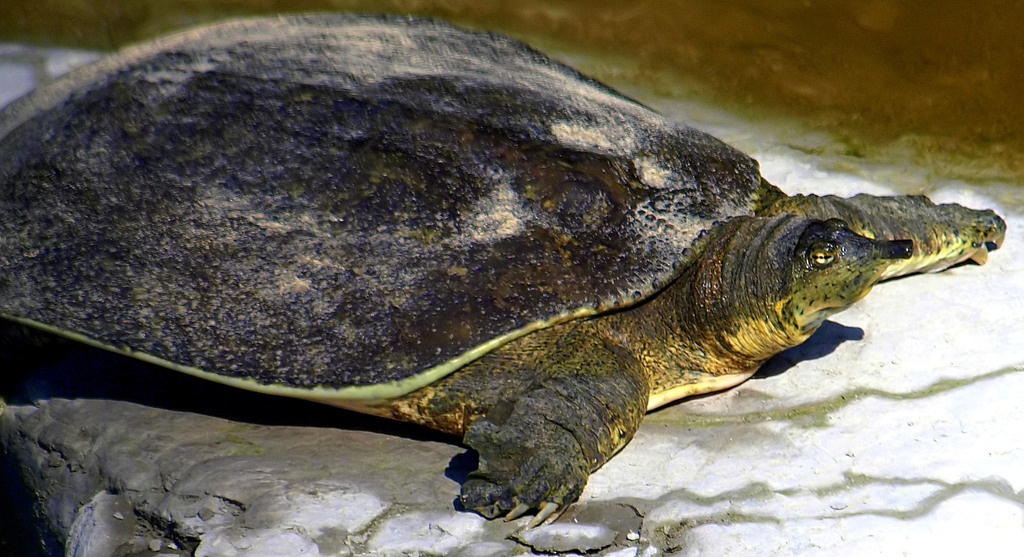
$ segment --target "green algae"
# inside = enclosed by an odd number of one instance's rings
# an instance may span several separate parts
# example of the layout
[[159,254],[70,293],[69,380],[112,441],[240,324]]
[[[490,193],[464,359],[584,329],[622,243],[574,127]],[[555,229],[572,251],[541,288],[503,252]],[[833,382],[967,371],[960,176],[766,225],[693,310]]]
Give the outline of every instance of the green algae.
[[857,401],[870,397],[892,400],[909,400],[926,398],[1014,373],[1024,372],[1024,366],[1012,366],[966,378],[942,379],[916,390],[896,393],[874,388],[854,388],[827,399],[788,407],[731,415],[717,415],[682,412],[655,412],[647,417],[645,423],[700,428],[741,424],[760,423],[774,421],[788,421],[804,427],[826,427],[830,425],[829,416]]

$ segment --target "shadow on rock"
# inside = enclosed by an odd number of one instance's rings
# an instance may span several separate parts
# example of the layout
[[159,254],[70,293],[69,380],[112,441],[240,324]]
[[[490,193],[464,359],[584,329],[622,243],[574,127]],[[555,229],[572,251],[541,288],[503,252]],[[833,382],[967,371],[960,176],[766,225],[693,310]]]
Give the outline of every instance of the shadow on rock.
[[[473,450],[468,450],[454,456],[449,462],[448,466],[443,473],[445,477],[459,484],[460,486],[466,482],[472,472],[478,469],[479,463],[479,455]],[[463,505],[460,497],[455,497],[452,503],[454,510],[462,512],[470,512]]]
[[458,439],[416,425],[384,419],[308,401],[258,393],[222,385],[103,350],[73,343],[66,343],[50,357],[20,358],[3,373],[0,396],[10,404],[31,404],[36,401],[57,398],[119,400],[162,409],[199,414],[256,425],[325,427],[381,433],[414,439],[456,444]]
[[847,341],[858,341],[864,339],[864,330],[858,327],[850,327],[831,321],[825,321],[817,331],[804,343],[780,353],[765,362],[751,379],[771,377],[783,373],[801,361],[815,360],[827,356],[835,351],[838,346]]

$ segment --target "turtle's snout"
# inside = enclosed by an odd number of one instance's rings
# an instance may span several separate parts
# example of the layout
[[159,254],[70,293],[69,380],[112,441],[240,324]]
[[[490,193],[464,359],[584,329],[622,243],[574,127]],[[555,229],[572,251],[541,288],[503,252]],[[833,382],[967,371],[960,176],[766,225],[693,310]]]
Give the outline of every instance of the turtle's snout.
[[1005,237],[1006,229],[1006,222],[994,212],[990,210],[984,212],[986,224],[985,228],[987,232],[985,236],[984,244],[987,251],[992,251],[1000,247]]
[[968,260],[981,264],[986,263],[990,251],[997,249],[1003,242],[1006,231],[1006,222],[991,210],[976,210],[952,204],[928,207],[934,214],[930,218],[910,219],[889,230],[890,237],[900,237],[910,239],[909,257],[902,255],[902,248],[892,246],[889,266],[882,275],[882,279],[914,273],[937,272]]
[[887,259],[909,259],[913,254],[913,250],[914,244],[912,240],[896,240],[887,242],[884,252],[883,257]]
[[1006,227],[1005,221],[991,210],[977,212],[981,215],[977,219],[972,235],[976,238],[972,241],[970,248],[965,248],[965,253],[970,254],[967,258],[979,264],[986,264],[988,257],[988,253],[997,249],[1001,246],[1005,237]]

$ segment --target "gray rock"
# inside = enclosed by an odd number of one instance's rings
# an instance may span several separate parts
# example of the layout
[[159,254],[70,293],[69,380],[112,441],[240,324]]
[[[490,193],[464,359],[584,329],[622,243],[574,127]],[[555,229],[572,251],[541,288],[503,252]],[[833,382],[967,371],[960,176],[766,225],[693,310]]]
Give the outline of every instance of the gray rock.
[[[119,547],[150,531],[164,532],[169,540],[182,540],[199,555],[332,555],[380,550],[444,552],[491,525],[499,528],[498,540],[516,526],[489,522],[475,515],[457,512],[452,503],[458,492],[458,483],[444,476],[450,461],[464,450],[453,444],[323,426],[261,425],[119,400],[53,398],[6,406],[0,419],[0,442],[25,470],[24,479],[46,508],[47,527],[61,537],[69,537],[75,555],[97,555],[98,548]],[[170,380],[170,384],[151,383],[166,395],[189,397],[174,380],[158,369],[130,362],[126,368],[137,373],[153,372]],[[369,530],[378,519],[386,526],[371,538]],[[118,516],[135,518],[139,524],[116,519],[111,507],[116,502]],[[267,404],[258,396],[242,404]],[[399,532],[399,539],[385,535],[390,529]],[[27,390],[47,389],[37,382]],[[119,380],[116,368],[108,379]],[[420,509],[419,514],[404,512],[411,508]]]
[[522,548],[511,541],[485,541],[468,545],[450,554],[450,557],[505,557],[520,553]]
[[6,62],[0,61],[0,73],[3,77],[0,81],[0,106],[4,105],[25,94],[31,91],[36,85],[35,71],[31,64],[27,63],[22,63]]
[[566,523],[555,523],[538,527],[519,532],[515,538],[540,553],[565,553],[569,552],[590,553],[606,548],[612,544],[616,536],[616,531],[602,525]]
[[[136,521],[129,501],[124,497],[106,492],[100,492],[95,495],[92,500],[79,509],[71,526],[65,551],[67,557],[106,557],[114,554],[125,545],[125,541],[132,539],[136,530]],[[153,551],[158,551],[163,544],[159,544]]]

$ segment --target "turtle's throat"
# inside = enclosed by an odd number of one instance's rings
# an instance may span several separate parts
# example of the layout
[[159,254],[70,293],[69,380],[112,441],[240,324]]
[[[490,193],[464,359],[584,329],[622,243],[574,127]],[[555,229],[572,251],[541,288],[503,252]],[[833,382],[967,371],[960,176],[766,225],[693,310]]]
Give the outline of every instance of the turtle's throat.
[[[779,265],[757,266],[752,262],[764,256],[759,253],[772,244],[787,219],[742,219],[738,218],[713,231],[699,247],[700,253],[673,284],[647,303],[621,314],[620,319],[629,319],[617,327],[639,350],[633,349],[656,377],[660,374],[695,383],[707,381],[709,376],[749,376],[766,360],[779,352],[802,342],[808,335],[783,319],[776,306],[785,268]],[[659,391],[657,386],[652,386],[652,396]]]
[[755,311],[726,316],[721,305],[710,303],[699,286],[683,281],[678,282],[647,304],[619,315],[607,323],[620,322],[614,328],[619,332],[620,344],[627,345],[648,373],[650,380],[649,410],[686,397],[727,389],[745,381],[768,359],[779,352],[800,342],[808,336],[792,327],[784,327],[774,311]]
[[810,333],[795,324],[792,318],[780,312],[780,305],[792,287],[792,276],[789,263],[791,246],[806,225],[806,219],[785,215],[772,218],[735,219],[711,235],[692,277],[692,288],[687,298],[679,302],[693,309],[689,321],[682,326],[686,334],[700,338],[713,363],[706,368],[711,374],[750,373],[772,356],[805,340]]
[[[842,311],[846,306],[813,309],[793,317],[789,321],[785,321],[786,317],[783,317],[783,325],[788,331],[791,338],[796,340],[790,347],[795,346],[805,341],[831,316]],[[793,311],[786,306],[797,305],[790,299],[779,303],[780,316],[788,316],[793,315]],[[866,289],[861,297],[869,292]]]

